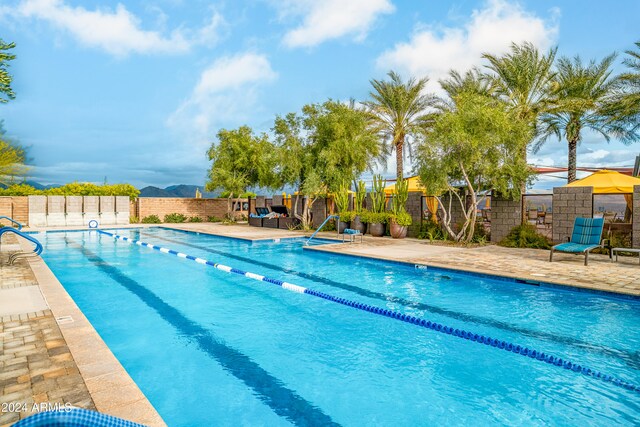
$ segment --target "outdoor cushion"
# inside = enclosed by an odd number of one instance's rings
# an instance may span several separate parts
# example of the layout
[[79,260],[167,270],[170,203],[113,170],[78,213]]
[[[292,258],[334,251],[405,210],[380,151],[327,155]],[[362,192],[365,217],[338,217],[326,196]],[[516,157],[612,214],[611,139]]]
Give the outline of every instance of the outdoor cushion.
[[347,228],[348,229],[344,229],[344,234],[360,234],[360,231],[358,230]]

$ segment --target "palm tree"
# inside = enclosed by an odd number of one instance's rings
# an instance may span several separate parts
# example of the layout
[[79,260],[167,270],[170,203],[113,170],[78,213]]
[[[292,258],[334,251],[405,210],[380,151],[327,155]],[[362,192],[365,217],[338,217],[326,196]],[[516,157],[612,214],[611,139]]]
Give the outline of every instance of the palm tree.
[[[544,56],[532,43],[526,42],[520,45],[512,43],[510,52],[502,56],[497,56],[485,53],[482,57],[490,63],[485,67],[493,73],[489,77],[494,93],[510,105],[520,119],[524,120],[532,126],[535,135],[537,131],[538,119],[549,107],[549,90],[550,84],[554,77],[553,65],[558,47],[550,49]],[[526,159],[526,146],[523,155]]]
[[7,72],[8,61],[15,59],[15,55],[7,53],[9,49],[15,48],[15,43],[6,43],[0,38],[0,95],[4,95],[4,97],[0,96],[0,103],[5,103],[9,100],[15,98],[15,95],[11,88],[12,76]]
[[485,96],[493,96],[496,92],[492,81],[477,68],[473,67],[463,75],[455,70],[450,70],[448,79],[439,80],[439,84],[447,94],[450,100],[441,99],[441,109],[450,110],[454,109],[453,100],[459,95],[464,94],[473,94]]
[[389,80],[370,80],[374,90],[370,93],[371,100],[363,103],[369,109],[375,124],[385,140],[391,142],[391,146],[395,148],[396,152],[397,175],[398,179],[402,179],[403,173],[403,149],[408,137],[415,137],[420,134],[423,125],[428,116],[427,108],[434,105],[435,97],[424,92],[428,79],[424,78],[418,80],[411,78],[405,82],[395,71],[388,72]]
[[611,78],[611,65],[617,55],[613,54],[606,57],[599,64],[592,60],[587,64],[583,64],[579,56],[572,59],[568,58],[561,58],[557,65],[557,73],[553,82],[553,91],[554,105],[541,118],[541,137],[536,143],[534,151],[538,150],[550,136],[554,135],[560,140],[564,137],[568,144],[568,183],[576,180],[576,157],[577,145],[581,141],[583,129],[589,129],[601,134],[608,142],[613,135],[624,141],[631,140],[633,131],[620,125],[612,114],[610,107],[611,100],[615,95],[619,83],[617,78]]
[[626,128],[630,131],[626,136],[628,141],[639,139],[636,131],[640,131],[640,41],[635,43],[637,49],[624,51],[629,56],[623,60],[623,64],[631,70],[619,76],[620,89],[618,95],[613,98],[611,105],[614,114],[618,124]]

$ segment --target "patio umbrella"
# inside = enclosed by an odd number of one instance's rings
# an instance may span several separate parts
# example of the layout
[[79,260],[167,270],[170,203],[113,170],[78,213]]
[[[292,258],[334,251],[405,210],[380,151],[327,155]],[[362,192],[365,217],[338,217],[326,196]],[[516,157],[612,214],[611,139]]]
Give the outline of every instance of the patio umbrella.
[[[412,177],[406,178],[408,181],[408,192],[424,192],[424,186],[420,185],[419,176],[414,176]],[[395,184],[387,185],[384,190],[386,195],[390,195],[394,192],[395,188]]]

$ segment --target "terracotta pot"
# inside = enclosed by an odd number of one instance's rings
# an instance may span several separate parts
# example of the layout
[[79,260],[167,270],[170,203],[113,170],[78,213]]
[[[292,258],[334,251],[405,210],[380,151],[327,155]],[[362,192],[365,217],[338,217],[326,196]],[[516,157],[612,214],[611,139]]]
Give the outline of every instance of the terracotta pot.
[[350,223],[349,222],[345,222],[338,220],[338,232],[339,234],[343,234],[345,229],[350,227]]
[[371,235],[375,237],[382,237],[385,233],[385,224],[381,223],[369,223],[368,226],[368,230]]
[[350,223],[350,228],[357,230],[364,234],[366,229],[366,224],[362,222],[361,221],[359,215],[356,215],[352,220]]
[[405,238],[407,234],[408,228],[408,226],[401,226],[395,223],[395,221],[391,221],[390,226],[390,234],[392,238],[399,239]]

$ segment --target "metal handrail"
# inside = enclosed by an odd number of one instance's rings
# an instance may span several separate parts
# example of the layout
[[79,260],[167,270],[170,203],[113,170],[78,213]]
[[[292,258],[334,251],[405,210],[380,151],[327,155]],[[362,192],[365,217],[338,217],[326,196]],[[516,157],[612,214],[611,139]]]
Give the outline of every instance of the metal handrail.
[[23,226],[21,223],[15,220],[14,219],[7,216],[0,216],[0,219],[6,219],[10,221],[18,226],[18,230],[22,230]]
[[26,240],[30,241],[31,243],[35,244],[35,248],[32,253],[24,252],[19,252],[12,254],[9,258],[9,263],[12,264],[19,258],[25,256],[29,256],[33,255],[38,256],[42,253],[43,247],[41,243],[36,239],[14,228],[10,227],[2,227],[0,230],[0,243],[2,238],[5,233],[10,232],[22,237]]
[[337,215],[329,215],[318,228],[310,237],[305,243],[305,246],[309,244],[309,243],[322,228],[330,219],[335,218],[339,218],[339,216]]

